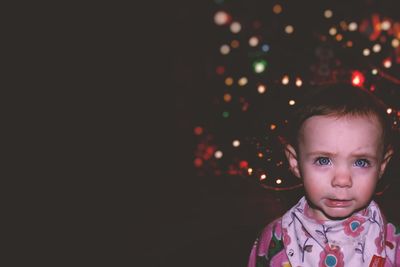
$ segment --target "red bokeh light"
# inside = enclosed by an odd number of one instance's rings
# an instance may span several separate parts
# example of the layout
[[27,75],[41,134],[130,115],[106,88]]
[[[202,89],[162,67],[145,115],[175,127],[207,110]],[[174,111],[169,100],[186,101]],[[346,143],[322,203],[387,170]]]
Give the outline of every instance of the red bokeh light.
[[194,128],[194,133],[197,135],[201,135],[203,132],[203,128],[199,126],[198,126]]
[[353,71],[352,74],[351,81],[354,87],[355,86],[359,87],[363,86],[363,84],[365,80],[365,78],[363,74],[359,71]]
[[203,163],[202,159],[198,158],[197,157],[194,161],[194,165],[197,167],[201,167]]
[[248,168],[248,162],[244,160],[242,161],[241,161],[239,165],[241,169],[242,168]]
[[224,74],[225,70],[225,67],[223,66],[219,66],[216,68],[216,72],[219,76],[220,75]]

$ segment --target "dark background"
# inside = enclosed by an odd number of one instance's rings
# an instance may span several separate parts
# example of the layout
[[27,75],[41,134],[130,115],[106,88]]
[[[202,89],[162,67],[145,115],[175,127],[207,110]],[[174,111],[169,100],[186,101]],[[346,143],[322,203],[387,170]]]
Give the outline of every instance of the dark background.
[[[163,138],[162,151],[150,165],[151,171],[150,179],[154,179],[154,185],[151,189],[151,195],[139,200],[145,204],[143,219],[148,232],[142,234],[141,245],[144,249],[145,266],[246,266],[252,245],[262,227],[274,219],[280,216],[302,196],[302,189],[285,192],[268,192],[256,182],[240,176],[196,176],[193,164],[193,154],[196,144],[193,127],[207,113],[213,88],[206,81],[212,66],[212,54],[217,36],[214,27],[212,17],[215,6],[205,1],[178,1],[166,12],[172,23],[157,39],[166,59],[167,67],[164,71],[169,84],[159,89],[166,90],[173,112],[169,121],[157,121],[159,132],[154,138]],[[396,222],[400,220],[397,210],[399,182],[394,181],[383,196],[377,198],[386,214]],[[395,168],[390,166],[388,172],[395,176]],[[397,156],[391,164],[398,161]],[[163,120],[164,117],[154,116]]]

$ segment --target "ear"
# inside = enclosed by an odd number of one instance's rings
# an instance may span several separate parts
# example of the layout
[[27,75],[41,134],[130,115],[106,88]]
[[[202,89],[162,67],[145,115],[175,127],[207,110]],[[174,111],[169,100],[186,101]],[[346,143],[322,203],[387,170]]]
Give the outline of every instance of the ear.
[[384,156],[383,160],[380,166],[379,175],[379,179],[381,178],[384,173],[387,166],[392,157],[394,152],[392,147],[389,147],[386,152]]
[[291,172],[296,176],[296,177],[301,178],[298,162],[296,150],[295,151],[294,147],[289,144],[288,143],[285,147],[285,154],[289,164]]

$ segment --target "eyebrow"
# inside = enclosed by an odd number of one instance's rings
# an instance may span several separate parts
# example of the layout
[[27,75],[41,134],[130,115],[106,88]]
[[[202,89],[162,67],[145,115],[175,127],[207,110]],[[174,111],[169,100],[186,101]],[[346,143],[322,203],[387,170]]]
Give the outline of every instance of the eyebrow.
[[306,153],[307,156],[315,156],[319,155],[318,156],[322,155],[327,156],[333,156],[337,155],[335,153],[331,153],[324,151],[314,151],[312,152]]
[[[352,153],[351,156],[357,158],[366,158],[374,160],[377,160],[377,158],[375,155],[365,152],[355,152],[357,153]],[[310,157],[315,156],[322,156],[333,157],[337,154],[324,151],[312,151],[314,152],[306,153],[306,156]]]
[[356,153],[350,154],[354,157],[361,158],[367,158],[375,160],[377,160],[377,157],[374,155],[367,153],[362,152],[360,153]]

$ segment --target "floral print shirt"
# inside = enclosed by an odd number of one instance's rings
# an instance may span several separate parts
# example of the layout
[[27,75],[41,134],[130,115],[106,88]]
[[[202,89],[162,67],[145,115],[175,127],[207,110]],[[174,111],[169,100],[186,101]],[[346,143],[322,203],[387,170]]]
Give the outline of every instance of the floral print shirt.
[[391,223],[386,222],[377,205],[373,200],[366,209],[352,215],[348,219],[333,221],[320,221],[308,216],[308,205],[304,196],[298,203],[281,217],[265,227],[255,242],[248,262],[248,267],[270,266],[275,267],[307,267],[316,266],[321,267],[330,266],[334,267],[349,266],[353,267],[360,266],[374,266],[379,267],[400,266],[400,228],[395,226]]

